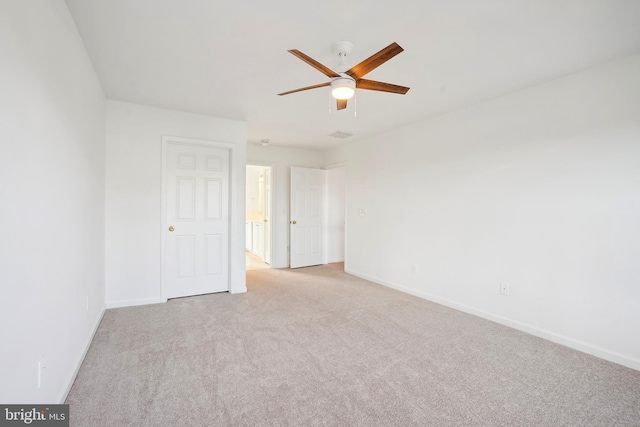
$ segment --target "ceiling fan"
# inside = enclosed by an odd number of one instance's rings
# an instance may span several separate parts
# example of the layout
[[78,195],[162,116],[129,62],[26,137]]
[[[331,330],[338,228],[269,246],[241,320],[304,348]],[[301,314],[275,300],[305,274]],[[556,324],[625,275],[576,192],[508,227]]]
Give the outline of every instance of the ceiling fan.
[[405,95],[410,88],[393,84],[364,79],[365,75],[405,50],[395,42],[356,65],[347,70],[345,58],[351,51],[353,46],[350,42],[342,41],[334,44],[333,51],[340,56],[340,63],[336,72],[296,49],[287,51],[324,74],[332,81],[280,93],[280,96],[307,90],[328,86],[332,86],[332,96],[336,99],[338,111],[347,108],[347,101],[355,94],[355,88],[401,94]]

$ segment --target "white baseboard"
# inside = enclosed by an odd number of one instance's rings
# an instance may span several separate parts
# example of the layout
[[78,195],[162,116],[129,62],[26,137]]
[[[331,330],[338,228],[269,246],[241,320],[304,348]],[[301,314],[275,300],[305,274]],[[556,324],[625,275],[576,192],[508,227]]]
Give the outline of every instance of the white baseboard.
[[160,298],[149,298],[145,299],[130,300],[118,301],[108,301],[106,304],[106,308],[108,309],[126,307],[144,305],[154,304],[161,303],[165,303],[167,300]]
[[88,339],[83,352],[79,360],[72,376],[60,399],[59,400],[59,404],[64,404],[65,401],[75,381],[75,380],[88,351],[101,322],[107,309],[103,308],[98,318]]
[[462,304],[424,292],[416,290],[390,282],[373,277],[345,268],[345,272],[369,281],[409,294],[464,312],[513,328],[530,334],[612,362],[640,371],[640,360],[591,344],[524,323],[504,317],[490,313],[480,309]]

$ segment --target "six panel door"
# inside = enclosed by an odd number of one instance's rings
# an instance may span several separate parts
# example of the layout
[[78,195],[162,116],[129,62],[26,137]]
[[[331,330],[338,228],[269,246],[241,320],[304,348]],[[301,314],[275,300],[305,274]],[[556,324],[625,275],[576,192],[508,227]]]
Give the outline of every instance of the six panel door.
[[166,232],[166,270],[165,298],[171,298],[225,291],[229,291],[229,150],[200,145],[169,143],[167,147],[165,166],[165,209],[168,228]]
[[323,248],[323,217],[324,207],[323,202],[325,174],[323,170],[305,168],[291,167],[290,238],[290,268],[296,268],[322,264],[324,259]]

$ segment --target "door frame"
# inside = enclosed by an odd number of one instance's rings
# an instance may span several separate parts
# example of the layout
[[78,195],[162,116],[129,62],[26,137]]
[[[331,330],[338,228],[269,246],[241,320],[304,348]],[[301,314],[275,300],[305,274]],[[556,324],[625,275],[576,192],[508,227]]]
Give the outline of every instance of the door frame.
[[227,263],[228,275],[227,291],[232,292],[232,268],[233,260],[232,243],[235,236],[232,225],[234,221],[233,216],[234,209],[232,203],[234,198],[233,171],[233,159],[235,144],[217,141],[191,138],[167,136],[163,135],[162,140],[161,186],[161,204],[160,208],[161,216],[160,238],[161,244],[161,263],[160,296],[163,303],[167,301],[167,253],[167,234],[166,232],[168,225],[166,217],[166,183],[165,181],[168,145],[171,143],[182,145],[213,148],[229,150],[229,176],[228,174],[229,196],[228,231],[229,235],[227,249],[229,254]]
[[[271,246],[271,259],[269,264],[269,268],[279,268],[274,266],[275,250],[275,246],[274,237],[276,235],[275,230],[277,226],[277,214],[275,204],[277,188],[276,181],[276,163],[267,162],[251,161],[247,160],[245,168],[246,170],[246,166],[269,167],[271,170],[271,190],[270,194],[271,202],[271,220],[270,233],[269,237]],[[245,184],[245,193],[246,191],[246,182]]]

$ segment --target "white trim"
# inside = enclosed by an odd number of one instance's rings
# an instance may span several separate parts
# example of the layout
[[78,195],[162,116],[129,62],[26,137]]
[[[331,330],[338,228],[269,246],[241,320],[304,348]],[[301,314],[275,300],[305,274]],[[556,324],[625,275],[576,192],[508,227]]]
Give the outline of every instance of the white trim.
[[97,321],[94,326],[92,331],[86,344],[83,352],[75,368],[74,372],[69,381],[59,400],[58,398],[59,404],[64,404],[73,385],[76,379],[78,373],[84,361],[92,342],[104,316],[106,310],[104,307]]
[[233,202],[236,196],[234,188],[233,170],[233,158],[236,145],[229,143],[218,141],[190,138],[162,135],[161,185],[161,204],[160,208],[161,220],[161,226],[159,231],[161,234],[161,267],[160,300],[149,299],[156,302],[142,303],[147,304],[167,301],[166,282],[166,230],[168,226],[166,219],[166,184],[165,180],[167,148],[169,143],[193,146],[209,147],[229,150],[229,171],[228,175],[229,195],[228,247],[227,249],[229,254],[227,266],[228,270],[227,278],[228,276],[227,290],[231,293],[237,293],[246,292],[246,287],[237,291],[232,284],[233,271],[232,268],[233,262],[232,243],[235,236],[233,233],[234,215]]
[[322,263],[323,265],[328,264],[328,242],[329,238],[328,223],[329,206],[328,205],[328,191],[329,193],[328,184],[328,177],[327,170],[323,168],[323,200],[323,204],[322,208],[323,210],[322,233],[323,246]]
[[125,307],[137,306],[153,304],[163,303],[167,302],[167,299],[159,298],[147,298],[143,299],[128,300],[118,301],[110,301],[106,302],[106,308],[109,309]]
[[345,272],[348,267],[348,238],[347,238],[349,230],[348,231],[349,224],[348,220],[349,216],[349,194],[347,180],[347,176],[348,170],[345,161],[344,172],[344,190],[345,194],[344,199],[345,204],[344,209],[345,210],[344,215],[345,220],[344,229],[344,257],[343,268]]
[[491,313],[430,294],[376,278],[345,268],[345,272],[354,276],[409,294],[467,313],[513,328],[521,331],[574,349],[636,370],[640,371],[640,360],[591,344],[543,329],[524,323]]
[[247,291],[246,285],[245,287],[240,288],[234,287],[231,289],[229,291],[230,294],[235,294],[246,293]]
[[[276,251],[275,250],[274,239],[276,226],[277,209],[275,209],[276,191],[277,186],[276,183],[276,163],[251,161],[247,160],[245,165],[250,166],[267,167],[271,168],[271,189],[270,193],[271,213],[271,217],[270,236],[269,236],[271,248],[271,259],[269,264],[269,268],[273,268],[274,260]],[[238,293],[241,291],[233,292],[234,293]],[[245,216],[246,214],[246,206],[245,208]],[[246,188],[246,182],[245,184],[245,190]],[[246,271],[246,264],[245,269]]]

